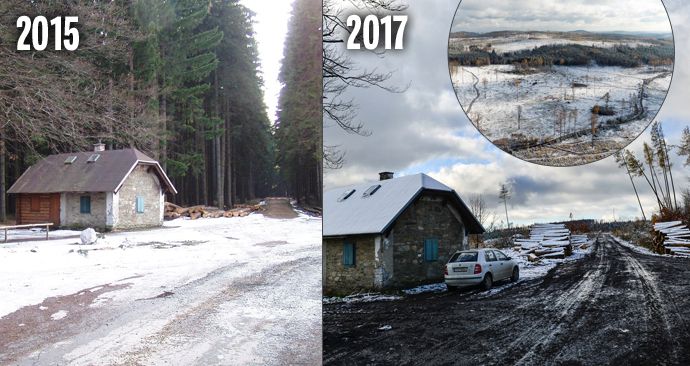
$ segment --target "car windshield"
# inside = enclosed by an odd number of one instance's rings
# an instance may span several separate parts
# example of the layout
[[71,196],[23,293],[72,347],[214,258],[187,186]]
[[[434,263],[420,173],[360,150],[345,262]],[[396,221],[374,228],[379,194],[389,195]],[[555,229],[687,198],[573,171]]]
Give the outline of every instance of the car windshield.
[[474,251],[476,252],[462,252],[456,253],[451,257],[450,262],[476,262],[478,257],[478,252]]

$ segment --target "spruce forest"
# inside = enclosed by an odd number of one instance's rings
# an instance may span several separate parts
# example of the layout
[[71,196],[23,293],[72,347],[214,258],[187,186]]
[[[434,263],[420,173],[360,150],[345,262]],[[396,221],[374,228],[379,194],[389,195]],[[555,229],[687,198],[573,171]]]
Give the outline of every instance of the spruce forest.
[[[159,160],[180,193],[167,200],[184,205],[202,204],[225,207],[272,195],[290,196],[306,204],[321,206],[321,82],[320,3],[312,0],[296,0],[290,20],[280,80],[283,84],[275,124],[264,103],[256,42],[254,38],[252,12],[237,0],[41,1],[12,0],[0,2],[0,198],[0,214],[13,211],[13,199],[4,192],[25,170],[43,156],[56,153],[91,150],[93,144],[102,141],[109,149],[134,147]],[[77,51],[15,51],[19,31],[15,26],[19,15],[51,17],[77,15],[80,44]]]

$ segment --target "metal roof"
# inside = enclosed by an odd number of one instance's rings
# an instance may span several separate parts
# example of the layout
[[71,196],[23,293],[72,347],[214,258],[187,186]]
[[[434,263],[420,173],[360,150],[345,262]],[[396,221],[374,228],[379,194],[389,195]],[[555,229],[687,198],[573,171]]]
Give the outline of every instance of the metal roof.
[[[117,192],[133,169],[139,164],[151,166],[159,178],[164,189],[174,194],[177,192],[173,185],[157,161],[152,159],[135,148],[116,150],[92,151],[73,153],[66,153],[47,156],[24,172],[8,191],[8,193],[50,193],[73,192]],[[90,157],[95,154],[101,155],[94,161],[88,162]],[[76,157],[70,164],[70,157]]]
[[[424,174],[417,174],[397,178],[343,187],[324,192],[323,236],[335,236],[383,233],[391,226],[400,214],[424,192],[437,192],[448,194],[456,205],[469,232],[474,233],[484,233],[484,229],[454,190]],[[372,195],[366,197],[362,195],[370,188],[377,185],[382,186]],[[346,199],[341,198],[354,188],[355,192]]]

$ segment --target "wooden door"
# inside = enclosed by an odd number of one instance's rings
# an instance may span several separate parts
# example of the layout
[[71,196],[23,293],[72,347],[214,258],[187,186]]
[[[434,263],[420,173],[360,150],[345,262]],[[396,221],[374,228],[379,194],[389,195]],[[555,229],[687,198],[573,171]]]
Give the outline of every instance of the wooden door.
[[60,226],[60,193],[55,193],[50,195],[49,221],[53,223],[56,228]]
[[55,227],[60,225],[60,193],[52,194],[21,194],[17,199],[17,207],[16,211],[17,220],[17,224],[53,223]]

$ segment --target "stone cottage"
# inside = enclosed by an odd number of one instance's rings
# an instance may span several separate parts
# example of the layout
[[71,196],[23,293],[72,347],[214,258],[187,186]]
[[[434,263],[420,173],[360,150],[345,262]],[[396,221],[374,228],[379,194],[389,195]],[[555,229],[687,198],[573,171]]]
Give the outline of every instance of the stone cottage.
[[442,281],[446,262],[457,249],[468,249],[468,235],[484,233],[484,228],[454,190],[422,173],[393,179],[393,172],[380,173],[380,181],[330,190],[324,193],[323,250],[323,285],[325,294],[346,294],[362,290],[413,287],[421,284]]
[[16,224],[51,223],[56,227],[71,227],[75,228],[92,227],[106,230],[138,228],[160,226],[163,221],[165,194],[177,194],[176,190],[158,162],[136,149],[106,150],[103,144],[96,144],[93,152],[66,153],[47,156],[24,172],[7,192],[16,195]]

